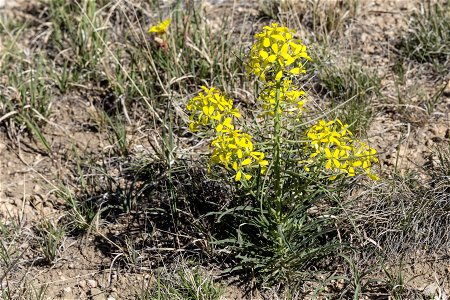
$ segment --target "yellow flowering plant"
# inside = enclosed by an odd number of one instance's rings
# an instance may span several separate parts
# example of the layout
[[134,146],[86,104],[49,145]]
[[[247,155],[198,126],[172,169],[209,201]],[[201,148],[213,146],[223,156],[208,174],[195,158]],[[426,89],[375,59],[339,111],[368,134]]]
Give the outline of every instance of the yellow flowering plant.
[[[189,126],[190,130],[195,132],[202,126],[211,126],[213,127],[221,125],[222,127],[232,123],[232,119],[229,117],[239,118],[241,113],[235,108],[233,108],[233,101],[227,98],[219,91],[215,87],[209,88],[202,86],[202,91],[200,92],[187,103],[186,107],[190,113],[190,122]],[[225,124],[222,124],[222,121],[227,121]]]
[[169,48],[169,45],[167,39],[166,33],[168,32],[168,28],[172,20],[171,18],[167,18],[159,23],[150,27],[148,31],[149,34],[153,35],[153,39],[160,48],[165,52],[167,52]]
[[[276,113],[279,114],[286,112],[291,114],[300,113],[304,110],[305,99],[306,93],[302,90],[299,89],[292,84],[292,80],[286,79],[281,81],[279,85],[279,103],[277,108]],[[275,106],[277,106],[276,100],[277,88],[277,82],[267,82],[263,90],[260,94],[258,98],[261,103],[264,115],[268,115],[273,117],[275,114]]]
[[238,266],[263,273],[276,280],[282,278],[295,268],[304,267],[317,259],[328,255],[333,247],[321,244],[333,222],[331,218],[312,218],[308,211],[318,200],[329,196],[337,186],[345,184],[346,178],[364,174],[374,181],[378,179],[371,167],[378,162],[375,149],[353,137],[348,124],[344,124],[338,119],[330,121],[320,120],[308,128],[305,113],[306,92],[295,83],[301,81],[299,76],[306,72],[305,64],[311,59],[303,42],[295,37],[295,32],[286,27],[273,23],[255,35],[255,41],[248,55],[246,65],[248,73],[256,77],[260,93],[256,97],[256,104],[263,113],[257,115],[258,131],[251,128],[243,130],[241,113],[234,107],[233,102],[215,88],[202,87],[202,91],[188,101],[186,107],[189,112],[189,129],[194,132],[201,130],[212,133],[210,166],[217,165],[232,173],[233,177],[255,202],[251,204],[247,203],[225,211],[223,215],[237,210],[236,219],[242,218],[242,222],[237,227],[238,237],[226,241],[236,241],[229,245],[246,258]]
[[276,23],[272,23],[271,26],[265,26],[262,32],[255,35],[255,42],[252,47],[249,56],[247,67],[249,73],[254,75],[264,81],[268,81],[272,80],[279,81],[285,75],[297,75],[306,72],[302,59],[311,60],[307,52],[306,46],[299,40],[294,38],[295,32],[284,26],[280,26]]
[[[269,161],[273,162],[270,172],[274,179],[275,202],[278,206],[276,211],[281,218],[284,196],[283,177],[286,164],[282,156],[286,155],[284,140],[287,133],[282,121],[295,113],[297,121],[304,109],[306,93],[294,84],[294,77],[306,72],[305,63],[311,59],[304,44],[299,39],[293,38],[296,32],[272,22],[271,26],[264,26],[262,33],[257,33],[246,64],[248,72],[261,80],[261,91],[257,99],[270,125],[269,155],[253,150],[252,136],[235,127],[236,120],[242,116],[233,105],[233,100],[226,97],[216,88],[202,86],[200,92],[187,103],[186,107],[190,114],[189,129],[194,132],[201,130],[213,130],[212,153],[210,163],[222,165],[226,170],[235,171],[234,180],[246,182],[255,176],[247,172],[258,167],[260,175],[268,170]],[[338,120],[327,122],[322,120],[305,131],[307,146],[304,153],[297,153],[298,160],[308,172],[313,165],[315,172],[330,172],[328,179],[335,179],[341,175],[354,176],[358,174],[365,174],[376,181],[377,177],[371,170],[372,165],[378,162],[375,150],[364,143],[353,139],[348,127]],[[319,171],[318,166],[324,163],[324,169]],[[303,158],[310,151],[308,159]]]
[[265,173],[268,163],[264,158],[264,153],[258,151],[254,151],[254,148],[251,135],[235,128],[235,120],[241,116],[237,108],[233,108],[233,101],[227,98],[219,91],[215,87],[209,88],[202,86],[202,91],[200,92],[187,103],[186,107],[190,113],[190,118],[189,128],[193,133],[201,129],[206,130],[214,130],[214,139],[211,144],[212,152],[210,164],[215,164],[222,165],[227,171],[233,171],[235,180],[244,183],[252,178],[255,168],[261,173]]
[[241,179],[249,180],[254,176],[245,171],[254,168],[259,168],[260,172],[264,173],[267,167],[268,163],[263,152],[254,151],[254,147],[249,134],[243,133],[239,130],[234,130],[230,131],[223,131],[213,140],[211,144],[213,148],[211,160],[214,163],[222,165],[228,170],[232,170],[236,173],[235,178],[236,181],[241,181]]
[[325,169],[334,171],[335,174],[329,178],[332,180],[336,179],[338,175],[343,175],[354,176],[361,173],[365,173],[370,178],[378,181],[378,177],[371,170],[372,165],[378,162],[375,149],[370,147],[365,143],[352,138],[352,134],[349,130],[347,124],[344,124],[338,119],[328,122],[321,120],[307,131],[307,136],[309,139],[309,145],[314,151],[309,155],[309,159],[306,163],[305,168],[308,172],[310,170],[307,164],[313,164],[318,160],[325,161]]

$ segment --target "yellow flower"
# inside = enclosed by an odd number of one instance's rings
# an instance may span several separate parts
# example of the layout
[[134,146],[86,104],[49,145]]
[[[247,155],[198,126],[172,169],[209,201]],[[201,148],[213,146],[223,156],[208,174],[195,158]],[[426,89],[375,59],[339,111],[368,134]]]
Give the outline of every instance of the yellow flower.
[[[194,132],[198,130],[199,127],[204,126],[210,126],[215,127],[219,131],[230,129],[235,129],[230,127],[233,123],[231,117],[239,118],[240,115],[237,109],[233,107],[233,101],[224,97],[215,87],[209,88],[202,86],[202,91],[188,102],[186,106],[191,113],[190,118],[191,121],[189,125],[190,130]],[[225,120],[221,126],[222,120]]]
[[148,33],[151,33],[162,34],[166,33],[167,29],[170,24],[172,19],[171,18],[167,18],[169,19],[164,20],[156,25],[152,26],[148,31]]
[[[303,168],[308,169],[308,164],[314,163],[314,160],[324,160],[326,169],[338,174],[346,174],[349,176],[353,176],[364,173],[370,178],[374,180],[378,180],[378,178],[371,170],[373,163],[377,163],[376,150],[370,147],[365,143],[355,140],[351,138],[352,133],[348,129],[348,125],[342,123],[339,119],[327,122],[321,120],[307,131],[307,136],[309,140],[310,147],[315,151],[310,154],[310,159]],[[335,175],[330,177],[330,180],[334,180],[337,176]]]
[[268,161],[264,159],[264,153],[258,151],[254,151],[253,143],[252,143],[250,134],[243,133],[239,130],[232,130],[228,131],[223,131],[212,141],[211,145],[213,148],[211,159],[212,163],[223,165],[228,170],[236,172],[235,179],[237,181],[241,181],[242,179],[249,180],[253,176],[249,174],[249,170],[253,168],[260,168],[260,172],[263,173],[266,171],[268,165]]
[[252,177],[250,170],[258,167],[261,173],[265,173],[268,165],[268,161],[264,159],[264,153],[255,150],[249,134],[243,133],[239,130],[235,129],[234,119],[240,117],[239,111],[233,107],[233,101],[222,95],[222,93],[213,87],[209,88],[202,86],[202,91],[188,102],[186,106],[191,113],[189,127],[191,131],[195,131],[204,126],[215,129],[216,135],[211,144],[212,149],[213,147],[210,163],[220,164],[229,171],[235,171],[235,181],[250,180]]
[[276,23],[272,23],[271,26],[265,26],[262,32],[255,35],[255,42],[251,49],[247,66],[248,72],[251,73],[265,81],[270,80],[280,81],[286,75],[296,75],[307,72],[301,60],[312,60],[307,53],[306,47],[300,40],[292,38],[295,32],[286,27],[280,26]]

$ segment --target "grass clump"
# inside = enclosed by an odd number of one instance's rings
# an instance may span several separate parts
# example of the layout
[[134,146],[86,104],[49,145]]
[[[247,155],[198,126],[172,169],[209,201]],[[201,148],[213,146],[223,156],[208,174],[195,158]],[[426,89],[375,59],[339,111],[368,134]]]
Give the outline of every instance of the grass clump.
[[413,13],[409,26],[409,30],[405,37],[400,40],[398,47],[401,55],[407,58],[416,60],[421,63],[431,63],[440,70],[444,71],[443,68],[448,67],[450,62],[450,33],[448,29],[450,26],[450,1],[433,3],[429,1],[424,5],[424,9]]
[[[0,71],[7,76],[2,78],[0,93],[0,111],[2,115],[0,122],[6,126],[12,135],[18,135],[24,131],[31,134],[48,150],[50,150],[50,146],[41,129],[44,125],[51,112],[51,100],[52,94],[49,81],[47,77],[48,67],[48,62],[42,55],[32,59],[27,59],[23,53],[15,54],[16,48],[13,42],[10,47],[3,57],[3,62],[0,66]],[[6,66],[13,66],[13,70],[6,70]]]
[[[21,230],[18,223],[12,222],[9,224],[4,223],[0,223],[0,235],[1,239],[0,244],[0,269],[2,270],[0,273],[0,286],[4,286],[2,284],[7,277],[18,264],[18,258],[24,253],[20,254],[20,250],[16,243],[19,239],[20,231]],[[5,294],[7,291],[5,288]]]
[[370,194],[363,194],[355,200],[361,204],[352,208],[352,214],[358,221],[361,234],[370,237],[377,242],[382,251],[382,255],[393,261],[406,257],[415,257],[419,251],[425,251],[429,253],[440,254],[442,249],[447,248],[450,244],[448,228],[449,224],[449,211],[450,207],[448,201],[450,183],[448,175],[450,174],[449,150],[445,148],[436,151],[434,157],[430,158],[432,162],[426,171],[431,177],[420,185],[416,172],[412,172],[403,176],[397,175],[390,180],[386,180],[384,185],[377,186]]
[[65,231],[63,227],[57,225],[48,220],[44,220],[36,227],[36,231],[40,248],[43,255],[43,259],[44,263],[51,264],[55,263],[57,259],[60,254],[61,250],[60,250],[63,244],[65,235]]
[[270,6],[264,6],[272,8],[271,11],[276,11],[281,18],[293,23],[296,27],[309,29],[313,35],[312,37],[315,41],[322,42],[326,44],[330,44],[334,41],[343,36],[349,26],[357,16],[360,4],[360,0],[328,1],[313,0],[307,1],[295,1],[290,0],[284,1],[271,0],[261,1],[272,5]]
[[[71,58],[75,58],[75,61],[69,60],[71,65],[67,65],[67,59],[62,66],[60,78],[64,78],[68,67],[73,68],[71,74],[89,73],[89,70],[95,70],[97,65],[100,61],[100,59],[105,53],[105,49],[107,38],[106,24],[102,18],[101,9],[98,9],[99,1],[91,1],[87,0],[71,2],[57,0],[49,1],[49,15],[52,26],[52,35],[51,39],[55,46],[58,53],[70,51],[72,55],[66,55]],[[65,87],[61,83],[59,87]]]

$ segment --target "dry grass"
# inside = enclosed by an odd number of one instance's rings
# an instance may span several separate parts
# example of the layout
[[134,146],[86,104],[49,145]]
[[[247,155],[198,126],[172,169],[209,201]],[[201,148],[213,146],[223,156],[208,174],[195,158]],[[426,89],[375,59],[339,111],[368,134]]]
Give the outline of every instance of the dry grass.
[[[447,26],[449,4],[431,5],[397,17],[414,17],[398,49],[389,35],[383,42],[392,45],[379,52],[372,49],[378,41],[368,39],[365,46],[357,43],[358,30],[382,27],[370,18],[380,12],[361,1],[268,1],[233,7],[233,14],[218,23],[228,5],[199,7],[196,1],[73,1],[49,0],[27,3],[0,16],[0,169],[0,294],[2,299],[93,298],[95,291],[119,299],[232,299],[227,290],[249,291],[248,298],[257,293],[268,299],[301,299],[314,297],[420,299],[425,298],[407,265],[443,257],[449,246],[450,157],[445,111],[448,95],[441,72],[449,62]],[[207,169],[208,142],[203,136],[188,133],[184,104],[203,85],[218,86],[234,99],[236,105],[247,110],[246,118],[256,114],[254,83],[245,75],[242,59],[250,44],[252,31],[277,18],[298,31],[314,52],[309,75],[304,86],[309,91],[309,108],[313,117],[341,115],[358,136],[380,136],[381,180],[372,187],[358,177],[342,190],[327,188],[324,196],[307,209],[309,218],[306,224],[319,232],[315,250],[333,241],[332,259],[311,260],[296,271],[293,257],[310,257],[312,249],[286,238],[278,249],[267,247],[280,230],[276,226],[265,232],[270,236],[246,245],[223,239],[235,232],[250,235],[243,224],[236,232],[237,220],[227,210],[238,200],[247,209],[253,198],[223,178],[221,171]],[[389,128],[397,126],[401,121],[411,137],[423,127],[433,127],[435,135],[414,139],[416,149],[435,148],[417,168],[401,165],[401,135],[391,139]],[[174,19],[170,34],[164,46],[146,33],[148,26],[169,15]],[[246,260],[259,263],[227,279],[216,275]],[[440,282],[448,277],[442,269],[435,269]],[[409,107],[420,107],[424,114],[410,113]],[[424,66],[430,62],[438,72],[431,72]],[[268,264],[285,267],[282,272],[272,268]],[[309,229],[305,229],[304,242],[311,236]],[[374,61],[379,61],[380,70],[372,66]],[[289,273],[290,285],[282,280]],[[423,97],[415,90],[420,85]],[[23,185],[15,184],[22,177]],[[235,253],[247,253],[246,258]]]

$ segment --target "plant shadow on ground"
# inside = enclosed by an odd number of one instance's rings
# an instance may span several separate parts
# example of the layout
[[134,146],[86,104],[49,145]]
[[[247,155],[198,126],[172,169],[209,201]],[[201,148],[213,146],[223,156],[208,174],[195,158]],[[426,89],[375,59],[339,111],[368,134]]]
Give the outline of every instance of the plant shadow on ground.
[[[91,176],[81,176],[84,189],[67,202],[70,213],[66,221],[73,235],[87,234],[95,223],[87,226],[73,226],[81,223],[76,220],[77,215],[72,211],[76,210],[85,214],[84,220],[98,221],[110,223],[106,232],[95,236],[96,247],[107,257],[112,257],[121,251],[124,264],[129,266],[138,265],[134,258],[139,257],[139,266],[150,263],[149,267],[154,267],[151,257],[162,263],[169,263],[173,256],[180,253],[191,254],[196,257],[211,258],[213,249],[208,243],[213,233],[224,229],[216,228],[223,225],[216,223],[217,216],[205,214],[214,211],[218,211],[232,199],[232,188],[223,182],[207,178],[204,170],[183,165],[178,168],[173,166],[169,169],[165,163],[128,159],[118,159],[94,168],[89,163],[83,173]],[[112,176],[114,170],[121,169],[120,175]]]

